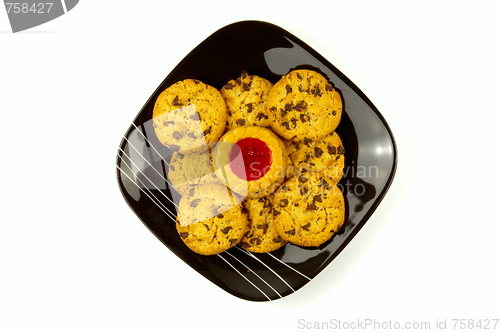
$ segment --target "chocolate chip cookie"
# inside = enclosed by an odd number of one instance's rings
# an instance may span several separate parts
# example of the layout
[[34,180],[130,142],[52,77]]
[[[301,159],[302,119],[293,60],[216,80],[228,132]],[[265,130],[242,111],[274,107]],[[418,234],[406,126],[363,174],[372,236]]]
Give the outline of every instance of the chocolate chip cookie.
[[225,101],[227,108],[227,128],[231,129],[242,126],[256,126],[267,127],[269,123],[266,106],[267,96],[269,91],[273,85],[270,81],[256,75],[250,75],[244,70],[239,78],[230,80],[220,91]]
[[152,118],[154,130],[160,142],[172,150],[175,151],[187,150],[207,145],[208,143],[217,141],[224,132],[227,116],[225,103],[220,93],[217,89],[198,80],[192,79],[186,79],[175,83],[160,93],[154,105]]
[[177,231],[184,244],[193,251],[199,254],[206,255],[213,255],[224,251],[236,245],[241,239],[246,229],[248,222],[248,217],[246,211],[242,205],[240,200],[224,186],[220,185],[207,184],[191,188],[187,195],[180,198],[176,227]]
[[274,251],[287,243],[282,239],[274,225],[272,214],[273,210],[272,199],[272,193],[271,195],[259,198],[248,198],[242,202],[248,212],[249,222],[243,237],[240,242],[240,246],[245,249],[252,252],[263,253]]
[[325,137],[316,141],[306,143],[302,142],[295,142],[287,140],[285,144],[287,157],[294,167],[297,173],[310,172],[319,172],[324,176],[329,178],[336,183],[342,178],[344,165],[344,148],[341,139],[337,133],[333,132]]
[[294,177],[282,185],[275,193],[272,201],[273,205],[273,214],[274,222],[279,233],[283,239],[293,244],[308,247],[315,247],[322,244],[328,240],[337,232],[344,222],[345,215],[344,198],[342,193],[332,180],[315,172],[306,172]]
[[292,71],[280,79],[270,90],[267,99],[267,106],[270,125],[275,132],[282,137],[293,141],[306,143],[320,139],[333,132],[340,122],[342,111],[342,100],[338,91],[320,73],[310,70],[301,69]]
[[205,184],[222,184],[217,177],[214,171],[211,159],[210,150],[202,148],[200,149],[173,153],[168,168],[168,178],[172,186],[177,192],[183,196],[187,194],[190,189],[197,186]]

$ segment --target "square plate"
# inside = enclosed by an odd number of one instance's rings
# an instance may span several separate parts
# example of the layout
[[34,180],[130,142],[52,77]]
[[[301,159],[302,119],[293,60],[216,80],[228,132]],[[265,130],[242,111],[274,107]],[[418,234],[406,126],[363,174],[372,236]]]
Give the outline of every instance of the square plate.
[[[251,301],[268,301],[281,298],[296,291],[309,282],[339,254],[362,227],[380,203],[388,189],[394,176],[397,162],[395,141],[387,124],[380,113],[364,94],[345,76],[317,52],[296,37],[278,26],[269,23],[256,21],[242,21],[224,27],[212,34],[185,57],[165,79],[147,101],[125,134],[119,147],[117,161],[117,176],[120,189],[126,201],[139,218],[160,241],[195,270],[220,287],[235,296]],[[179,194],[170,190],[166,180],[169,161],[172,153],[157,140],[151,122],[153,106],[159,94],[173,83],[188,78],[197,79],[218,89],[231,79],[238,77],[242,70],[267,79],[275,83],[291,69],[308,68],[320,72],[341,91],[344,101],[344,111],[341,122],[336,131],[342,139],[345,149],[345,161],[344,176],[339,183],[345,197],[346,207],[346,220],[340,231],[324,244],[317,248],[308,248],[287,244],[274,252],[262,254],[252,253],[237,246],[218,255],[204,256],[194,253],[183,244],[175,229],[175,207],[173,203],[179,201]]]

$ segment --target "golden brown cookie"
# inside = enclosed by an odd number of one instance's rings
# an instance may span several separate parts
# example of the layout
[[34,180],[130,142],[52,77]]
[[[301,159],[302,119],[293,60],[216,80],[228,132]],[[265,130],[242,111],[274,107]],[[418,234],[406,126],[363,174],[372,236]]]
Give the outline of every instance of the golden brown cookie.
[[279,233],[284,240],[297,245],[309,247],[315,247],[321,245],[332,237],[336,231],[337,232],[344,222],[345,215],[344,198],[342,193],[335,183],[327,177],[323,177],[319,174],[314,172],[306,172],[298,175],[286,182],[274,193],[273,202],[273,210],[274,222]]
[[272,194],[267,196],[259,198],[248,198],[242,202],[248,213],[249,219],[249,223],[243,237],[240,242],[241,247],[251,252],[262,253],[270,252],[275,250],[287,243],[282,239],[274,225],[273,218]]
[[306,143],[287,140],[285,144],[287,157],[294,167],[297,173],[310,172],[319,172],[324,176],[329,178],[336,183],[342,178],[344,165],[344,148],[341,139],[336,132],[334,132],[319,140]]
[[173,153],[169,164],[168,178],[170,183],[179,194],[186,195],[190,188],[205,184],[222,184],[218,178],[214,171],[210,153],[208,149],[198,149]]
[[248,222],[248,218],[246,212],[241,203],[225,186],[221,185],[208,184],[191,188],[187,195],[182,197],[179,203],[176,227],[178,233],[183,242],[193,251],[199,254],[206,255],[213,255],[224,251],[236,245],[241,239],[246,229]]
[[267,96],[273,84],[269,81],[256,75],[250,75],[244,70],[239,78],[230,80],[220,91],[226,103],[228,116],[227,121],[227,129],[231,129],[242,126],[255,126],[268,127],[268,118],[266,106]]
[[297,142],[309,142],[318,140],[333,132],[339,124],[342,111],[342,102],[340,94],[335,89],[322,75],[313,70],[295,70],[284,76],[272,87],[268,95],[267,104],[270,125],[275,132],[282,137]]
[[270,130],[262,127],[254,126],[245,126],[236,128],[225,133],[216,146],[213,153],[213,158],[215,171],[219,179],[228,187],[233,191],[243,196],[256,197],[263,197],[273,192],[284,181],[285,167],[285,154],[284,145],[281,139]]
[[186,79],[175,83],[160,93],[154,105],[153,112],[153,127],[158,138],[161,143],[174,151],[188,150],[204,146],[208,143],[217,141],[223,133],[227,117],[225,103],[219,91],[213,87],[198,80],[190,79]]

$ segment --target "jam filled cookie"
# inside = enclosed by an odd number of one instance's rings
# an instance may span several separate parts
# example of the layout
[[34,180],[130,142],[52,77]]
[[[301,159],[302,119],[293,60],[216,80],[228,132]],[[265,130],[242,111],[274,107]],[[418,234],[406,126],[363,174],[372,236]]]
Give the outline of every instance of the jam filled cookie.
[[320,74],[311,70],[294,70],[280,79],[269,92],[267,102],[269,121],[271,128],[282,137],[293,141],[306,143],[320,139],[333,132],[339,124],[342,111],[342,103],[341,96],[329,82]]
[[263,197],[273,192],[284,180],[284,176],[286,167],[285,154],[285,148],[281,139],[270,130],[262,127],[254,126],[245,126],[236,128],[225,133],[221,138],[214,149],[213,158],[215,171],[219,179],[228,187],[233,191],[243,196],[256,197]]
[[231,129],[242,126],[255,126],[268,127],[268,118],[266,106],[267,95],[273,84],[269,81],[256,75],[250,75],[244,70],[240,77],[229,81],[220,91],[225,101],[227,108],[227,129]]
[[213,255],[224,251],[236,245],[241,239],[246,229],[248,222],[248,217],[246,211],[239,200],[223,185],[218,185],[208,184],[191,188],[187,195],[182,197],[179,203],[179,209],[177,217],[176,229],[180,237],[186,246],[196,253],[204,255]]
[[313,172],[307,172],[298,175],[286,182],[274,193],[273,201],[273,216],[275,225],[279,233],[283,239],[293,244],[308,247],[315,247],[321,245],[332,237],[335,232],[337,232],[344,222],[345,216],[344,198],[341,191],[332,180],[317,173]]
[[153,112],[153,127],[158,138],[161,143],[174,151],[187,150],[199,147],[206,146],[208,143],[217,141],[223,133],[227,118],[225,102],[220,93],[217,89],[198,80],[191,79],[187,79],[175,83],[161,93],[158,97],[154,105]]

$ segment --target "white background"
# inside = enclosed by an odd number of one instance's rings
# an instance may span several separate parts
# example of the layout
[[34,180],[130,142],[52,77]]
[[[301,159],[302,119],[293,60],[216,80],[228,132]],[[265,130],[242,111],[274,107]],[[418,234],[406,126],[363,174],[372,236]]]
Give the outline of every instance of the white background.
[[[70,12],[52,22],[12,35],[6,13],[0,10],[1,205],[0,228],[0,332],[172,332],[173,327],[204,331],[211,326],[238,332],[302,331],[300,323],[317,321],[371,319],[383,322],[432,322],[447,320],[447,328],[452,329],[454,318],[471,319],[500,318],[499,259],[500,248],[498,132],[500,58],[498,9],[495,1],[454,2],[438,1],[333,1],[285,2],[259,1],[243,2],[221,1],[100,1],[83,0]],[[122,135],[151,93],[184,56],[218,28],[248,18],[278,24],[310,45],[348,76],[367,95],[385,117],[394,133],[399,151],[398,169],[393,185],[376,212],[346,249],[317,277],[298,292],[277,301],[258,303],[237,299],[205,279],[164,247],[140,222],[121,197],[115,177],[115,157]]]

